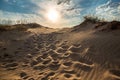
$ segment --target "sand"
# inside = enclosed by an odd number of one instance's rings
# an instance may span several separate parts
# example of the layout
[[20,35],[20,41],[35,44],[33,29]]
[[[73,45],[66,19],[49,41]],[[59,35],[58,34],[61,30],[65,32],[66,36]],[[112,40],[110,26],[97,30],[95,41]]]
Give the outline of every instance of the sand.
[[15,31],[17,30],[11,31],[5,31],[0,33],[0,80],[120,80],[120,30],[102,31],[98,29],[93,29],[93,28],[95,24],[91,23],[90,25],[93,26],[91,30],[91,28],[87,29],[82,28],[83,30],[80,29],[76,31],[76,27],[72,29],[68,29],[63,31],[61,30],[59,31],[55,29],[51,29],[41,28],[29,29],[26,31]]

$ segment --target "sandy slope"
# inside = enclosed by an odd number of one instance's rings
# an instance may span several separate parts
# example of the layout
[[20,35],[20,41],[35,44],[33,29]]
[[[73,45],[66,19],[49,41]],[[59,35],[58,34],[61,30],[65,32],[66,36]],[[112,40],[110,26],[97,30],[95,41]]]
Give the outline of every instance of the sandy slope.
[[[80,28],[76,27],[72,29],[69,29],[62,31],[55,32],[57,31],[55,30],[43,28],[37,29],[39,28],[33,29],[28,29],[28,31],[11,31],[1,32],[0,35],[0,80],[12,80],[16,79],[25,80],[120,80],[120,30],[102,31],[102,32],[97,29],[93,29],[94,25],[96,24],[90,23],[88,27],[86,24],[87,28],[83,26],[82,31]],[[82,24],[85,26],[86,22],[85,24]]]

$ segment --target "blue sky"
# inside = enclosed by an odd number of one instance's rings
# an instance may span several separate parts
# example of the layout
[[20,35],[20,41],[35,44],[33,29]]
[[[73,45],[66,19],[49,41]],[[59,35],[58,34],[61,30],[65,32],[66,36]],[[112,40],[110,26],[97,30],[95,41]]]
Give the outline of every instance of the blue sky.
[[[68,27],[80,24],[84,19],[82,18],[87,15],[92,15],[96,16],[100,18],[104,18],[104,19],[109,21],[114,20],[120,20],[120,0],[0,0],[0,19],[9,19],[14,21],[17,20],[26,20],[28,22],[35,22],[45,26],[54,27],[62,28],[63,27]],[[60,15],[60,18],[58,22],[54,23],[53,23],[47,19],[46,19],[45,15],[50,8],[55,8]]]

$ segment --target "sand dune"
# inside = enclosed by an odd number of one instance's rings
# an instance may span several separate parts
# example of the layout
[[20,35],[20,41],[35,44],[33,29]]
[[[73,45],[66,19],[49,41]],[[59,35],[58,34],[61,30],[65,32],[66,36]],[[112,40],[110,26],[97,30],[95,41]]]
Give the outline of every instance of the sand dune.
[[[46,28],[36,27],[38,28],[29,29],[25,31],[18,31],[14,30],[10,31],[6,31],[0,32],[0,80],[53,80],[120,80],[120,53],[120,32],[118,23],[110,23],[112,25],[108,25],[109,23],[103,24],[99,23],[99,26],[95,27],[97,23],[86,22],[88,23],[84,22],[80,25],[63,31],[59,30]],[[113,29],[114,28],[105,27],[106,25],[109,26],[117,25],[117,28]],[[105,30],[108,29],[109,28],[109,30]],[[105,28],[104,30],[102,29]]]

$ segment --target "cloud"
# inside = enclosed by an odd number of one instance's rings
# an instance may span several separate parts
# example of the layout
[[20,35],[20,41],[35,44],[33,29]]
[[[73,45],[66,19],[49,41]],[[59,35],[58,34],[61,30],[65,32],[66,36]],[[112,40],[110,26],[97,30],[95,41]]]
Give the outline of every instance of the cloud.
[[[27,14],[23,13],[25,14],[17,13],[9,12],[0,10],[0,19],[3,20],[12,20],[13,21],[12,24],[13,24],[17,23],[15,21],[19,20],[23,21],[22,20],[28,22],[33,22],[31,23],[37,22],[38,23],[42,21],[42,19],[39,15],[33,14]],[[5,15],[7,16],[4,16]],[[23,22],[23,23],[24,23],[25,22]],[[41,24],[42,24],[42,23],[41,22]]]
[[[47,11],[49,8],[56,8],[59,12],[63,14],[63,16],[69,16],[73,15],[73,12],[75,16],[77,13],[77,15],[81,13],[80,12],[81,9],[80,8],[76,8],[75,6],[76,4],[72,1],[74,0],[48,0],[44,1],[40,0],[42,1],[36,2],[38,3],[34,2],[37,6],[39,6],[38,14],[40,11],[40,13],[43,12]],[[67,12],[72,13],[71,15],[66,13],[69,13]],[[76,14],[75,13],[76,11]],[[78,12],[79,12],[79,13],[78,13]]]
[[[58,5],[63,4],[70,4],[71,0],[57,0],[57,3]],[[56,0],[52,0],[54,1]]]
[[9,0],[4,0],[5,2],[9,2]]
[[120,20],[120,14],[119,16],[120,12],[120,8],[119,10],[120,4],[119,6],[120,3],[116,2],[113,2],[110,0],[106,3],[101,5],[100,4],[97,8],[96,6],[96,11],[95,16],[96,14],[99,18],[103,18],[108,21],[116,20]]
[[[38,7],[39,5],[39,10],[35,12],[37,13],[37,14],[42,16],[42,20],[43,19],[46,21],[43,23],[49,24],[51,26],[59,26],[63,27],[64,24],[65,28],[67,26],[71,26],[68,24],[72,24],[71,23],[75,25],[77,22],[77,24],[81,22],[81,20],[79,16],[82,15],[79,13],[83,10],[80,8],[75,7],[76,5],[75,1],[73,0],[43,0],[45,1],[42,0],[40,1],[34,2]],[[46,18],[45,20],[46,15],[45,15],[49,9],[50,9],[53,8],[57,10],[61,17],[60,18],[62,19],[59,19],[59,23],[55,24],[52,24],[49,20],[48,22]],[[58,1],[62,1],[59,3],[58,5]]]

